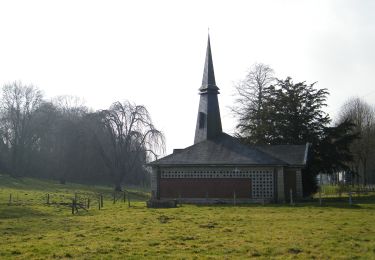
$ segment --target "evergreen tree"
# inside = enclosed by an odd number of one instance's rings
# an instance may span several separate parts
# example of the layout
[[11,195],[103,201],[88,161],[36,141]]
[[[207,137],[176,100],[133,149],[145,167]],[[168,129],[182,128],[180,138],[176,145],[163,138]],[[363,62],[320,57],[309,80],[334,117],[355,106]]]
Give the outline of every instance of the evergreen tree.
[[310,150],[308,163],[303,175],[304,185],[303,190],[306,195],[310,194],[316,191],[316,180],[315,176],[320,173],[330,174],[334,174],[338,172],[351,172],[350,164],[353,160],[353,155],[350,150],[350,146],[355,140],[359,138],[359,134],[353,131],[356,125],[349,120],[346,120],[334,127],[325,127],[321,139],[312,145]]
[[277,84],[269,87],[269,94],[267,102],[268,106],[269,125],[267,134],[271,144],[294,144],[317,143],[322,137],[323,131],[330,121],[329,115],[322,110],[326,105],[326,101],[328,93],[327,89],[315,89],[315,83],[308,85],[304,82],[294,84],[291,78],[289,77],[284,80],[277,80]]
[[356,125],[349,120],[346,120],[341,123],[335,127],[328,127],[324,129],[323,137],[314,147],[314,153],[315,157],[313,161],[316,168],[315,172],[322,172],[330,174],[337,172],[350,170],[349,164],[347,164],[353,160],[353,155],[350,150],[350,146],[353,141],[359,138],[359,134],[353,131]]
[[291,78],[289,77],[284,80],[277,79],[275,85],[262,85],[261,98],[256,88],[248,93],[252,93],[238,103],[238,107],[242,107],[238,127],[239,131],[238,135],[247,143],[290,144],[303,144],[310,143],[309,157],[308,164],[303,173],[303,188],[305,195],[313,193],[316,189],[316,175],[321,172],[326,173],[334,173],[340,171],[348,170],[348,163],[353,159],[349,149],[350,145],[358,136],[352,132],[354,125],[350,121],[346,121],[335,127],[327,127],[331,120],[328,114],[322,110],[326,105],[328,93],[327,89],[317,89],[315,83],[309,84],[302,82],[294,84]]

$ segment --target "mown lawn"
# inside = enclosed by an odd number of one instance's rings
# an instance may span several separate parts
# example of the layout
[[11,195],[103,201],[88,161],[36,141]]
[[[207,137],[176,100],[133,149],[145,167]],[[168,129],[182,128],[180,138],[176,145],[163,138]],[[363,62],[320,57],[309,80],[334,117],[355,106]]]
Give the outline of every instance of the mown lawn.
[[[25,181],[15,180],[26,185],[11,185],[4,176],[0,176],[0,259],[44,259],[48,258],[99,259],[129,259],[150,258],[189,259],[193,258],[234,259],[253,258],[266,259],[270,258],[329,259],[375,259],[375,200],[349,207],[344,202],[326,203],[323,208],[312,203],[293,206],[283,205],[203,206],[185,205],[172,209],[147,209],[141,195],[133,197],[139,201],[132,201],[130,208],[127,203],[120,202],[113,204],[110,195],[110,189],[103,187],[95,188],[78,185],[60,185],[52,182],[36,181],[42,185],[34,185],[31,179]],[[43,204],[45,192],[50,192],[72,196],[78,189],[84,192],[108,192],[101,210],[94,206],[87,212],[81,210],[77,215],[72,215],[70,209],[64,206],[50,205]],[[8,206],[8,197],[10,192],[18,197],[18,203]],[[36,197],[28,201],[28,197]]]

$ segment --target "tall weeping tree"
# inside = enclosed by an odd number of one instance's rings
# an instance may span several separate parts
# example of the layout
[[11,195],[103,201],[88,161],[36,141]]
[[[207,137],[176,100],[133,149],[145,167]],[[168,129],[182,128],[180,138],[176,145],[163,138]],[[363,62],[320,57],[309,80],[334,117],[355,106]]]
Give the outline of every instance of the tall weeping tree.
[[138,170],[146,161],[148,156],[155,156],[159,153],[164,151],[164,137],[162,133],[154,127],[149,113],[145,107],[140,105],[136,105],[126,101],[122,103],[116,102],[111,105],[110,109],[100,111],[91,115],[91,123],[95,123],[92,129],[94,129],[94,140],[97,148],[101,156],[109,171],[115,186],[115,190],[119,191],[126,177],[130,175],[133,171]]
[[267,101],[269,93],[268,91],[271,84],[275,82],[274,73],[273,69],[266,65],[261,63],[257,63],[252,65],[245,78],[235,86],[236,92],[235,97],[236,95],[235,105],[231,108],[238,120],[237,128],[238,132],[238,135],[244,139],[246,143],[259,143],[263,144],[269,142],[267,134],[269,125],[268,108]]

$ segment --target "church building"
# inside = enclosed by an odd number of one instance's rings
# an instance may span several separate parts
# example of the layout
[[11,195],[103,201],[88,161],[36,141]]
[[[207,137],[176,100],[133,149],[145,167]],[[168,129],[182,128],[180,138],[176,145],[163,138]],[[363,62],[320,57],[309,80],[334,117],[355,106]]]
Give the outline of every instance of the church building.
[[306,164],[308,145],[244,145],[237,139],[223,132],[222,128],[218,98],[219,90],[216,84],[210,44],[210,38],[208,38],[202,85],[199,89],[200,100],[196,124],[194,144],[184,149],[176,149],[169,155],[148,164],[152,168],[151,179],[152,200],[166,200],[175,199],[182,202],[195,203],[219,203],[232,202],[234,198],[238,203],[261,202],[284,202],[289,200],[291,193],[294,199],[302,198],[302,170]]

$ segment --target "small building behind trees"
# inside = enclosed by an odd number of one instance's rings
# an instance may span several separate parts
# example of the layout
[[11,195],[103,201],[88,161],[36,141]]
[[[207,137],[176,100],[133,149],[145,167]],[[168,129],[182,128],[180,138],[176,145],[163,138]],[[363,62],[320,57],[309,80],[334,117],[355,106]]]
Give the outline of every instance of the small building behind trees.
[[152,168],[151,181],[152,199],[158,200],[169,199],[177,199],[183,202],[197,203],[202,202],[229,202],[235,199],[239,202],[283,202],[289,199],[291,192],[294,198],[301,198],[303,193],[302,186],[302,170],[306,165],[308,145],[245,145],[236,138],[224,133],[222,129],[218,98],[219,90],[216,84],[210,44],[210,38],[208,38],[202,85],[199,89],[200,99],[195,134],[194,144],[184,149],[175,149],[173,153],[163,158],[149,163]]

